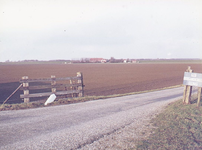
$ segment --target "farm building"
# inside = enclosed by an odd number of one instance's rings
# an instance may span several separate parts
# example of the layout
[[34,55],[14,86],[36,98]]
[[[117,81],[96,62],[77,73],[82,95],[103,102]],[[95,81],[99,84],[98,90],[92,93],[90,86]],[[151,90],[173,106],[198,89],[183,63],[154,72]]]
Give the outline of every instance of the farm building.
[[90,62],[93,63],[106,63],[106,59],[100,58],[90,58]]
[[137,62],[139,61],[135,60],[130,61],[133,63],[139,63]]

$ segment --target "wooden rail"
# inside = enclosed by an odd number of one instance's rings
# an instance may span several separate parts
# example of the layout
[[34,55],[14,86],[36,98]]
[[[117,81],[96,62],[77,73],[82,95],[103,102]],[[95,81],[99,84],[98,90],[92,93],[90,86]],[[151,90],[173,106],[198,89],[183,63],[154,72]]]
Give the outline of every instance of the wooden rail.
[[[71,97],[83,97],[84,95],[84,94],[83,76],[81,72],[77,72],[77,76],[75,77],[56,78],[55,76],[51,76],[51,78],[39,79],[29,79],[28,76],[24,76],[20,81],[21,84],[22,82],[22,86],[23,94],[20,95],[20,98],[24,99],[25,104],[26,103],[30,101],[30,98],[41,97],[46,97],[52,95],[50,94],[55,94],[56,96],[60,96],[65,95],[66,98],[68,96],[66,95],[71,95]],[[30,90],[39,90],[42,89],[50,89],[50,92],[39,92],[30,94]],[[40,83],[43,85],[31,85],[31,83]],[[69,83],[65,83],[65,81],[69,81]],[[45,85],[42,84],[46,83],[45,84]],[[49,83],[51,84],[46,84]]]
[[22,84],[20,84],[16,90],[2,103],[4,104],[17,92],[22,86]]

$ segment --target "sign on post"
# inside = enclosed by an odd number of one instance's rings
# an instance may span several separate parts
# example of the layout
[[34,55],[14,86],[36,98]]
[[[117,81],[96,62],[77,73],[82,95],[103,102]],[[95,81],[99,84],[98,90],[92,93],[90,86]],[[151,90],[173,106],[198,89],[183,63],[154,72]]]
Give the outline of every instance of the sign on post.
[[[185,99],[186,94],[187,86],[194,86],[198,87],[198,94],[197,107],[201,106],[200,105],[201,94],[202,88],[202,74],[198,73],[186,72],[184,74],[183,84],[186,85],[184,91],[183,98],[183,102],[187,103],[185,101],[186,97]],[[188,101],[187,101],[188,103],[190,102]]]
[[183,84],[186,85],[200,87],[202,87],[202,74],[196,73],[185,72],[184,75],[184,77]]

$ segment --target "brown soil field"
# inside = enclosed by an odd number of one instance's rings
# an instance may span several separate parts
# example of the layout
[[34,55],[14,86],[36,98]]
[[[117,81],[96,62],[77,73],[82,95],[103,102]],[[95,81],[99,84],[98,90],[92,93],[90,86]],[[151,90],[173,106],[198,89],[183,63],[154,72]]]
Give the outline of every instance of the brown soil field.
[[[84,90],[86,96],[97,95],[95,96],[104,95],[122,94],[126,93],[142,91],[167,87],[182,84],[184,72],[189,65],[195,72],[202,73],[202,64],[32,64],[28,65],[0,65],[0,101],[1,103],[20,85],[19,81],[22,76],[27,76],[31,79],[40,78],[50,78],[51,75],[55,75],[57,79],[57,77],[72,77],[77,75],[75,74],[79,71],[83,73],[85,89]],[[18,102],[19,96],[19,91],[13,98],[15,100],[8,100],[11,102]],[[19,101],[22,102],[22,100]]]

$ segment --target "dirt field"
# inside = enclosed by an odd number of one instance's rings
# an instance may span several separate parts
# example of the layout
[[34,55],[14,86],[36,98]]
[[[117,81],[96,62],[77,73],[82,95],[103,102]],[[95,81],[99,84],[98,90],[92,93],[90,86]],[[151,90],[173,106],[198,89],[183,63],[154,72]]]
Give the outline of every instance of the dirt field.
[[[64,77],[75,76],[78,71],[82,72],[84,77],[85,91],[85,95],[105,95],[120,94],[147,90],[154,89],[176,85],[182,84],[184,72],[187,68],[187,66],[191,66],[194,72],[202,73],[202,64],[65,64],[61,65],[57,64],[52,65],[50,64],[43,65],[38,64],[36,65],[0,65],[0,100],[1,104],[19,85],[19,80],[23,76],[27,76],[31,79],[32,78],[50,78],[51,75],[55,75],[57,79],[57,77]],[[12,101],[19,102],[19,92],[14,96],[14,100],[9,100]]]

